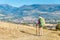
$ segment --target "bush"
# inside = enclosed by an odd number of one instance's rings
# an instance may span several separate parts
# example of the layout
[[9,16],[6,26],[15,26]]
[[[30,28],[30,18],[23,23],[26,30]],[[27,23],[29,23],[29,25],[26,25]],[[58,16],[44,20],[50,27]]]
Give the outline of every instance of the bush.
[[43,29],[47,29],[46,25],[45,27],[44,25]]
[[60,24],[57,24],[56,26],[56,30],[60,30]]

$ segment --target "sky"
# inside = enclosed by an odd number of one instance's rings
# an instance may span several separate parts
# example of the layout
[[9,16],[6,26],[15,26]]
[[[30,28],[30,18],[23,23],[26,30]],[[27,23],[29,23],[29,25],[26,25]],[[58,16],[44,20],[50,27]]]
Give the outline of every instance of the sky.
[[24,5],[28,5],[37,4],[60,4],[60,0],[0,0],[0,4],[7,4],[12,6],[19,7]]

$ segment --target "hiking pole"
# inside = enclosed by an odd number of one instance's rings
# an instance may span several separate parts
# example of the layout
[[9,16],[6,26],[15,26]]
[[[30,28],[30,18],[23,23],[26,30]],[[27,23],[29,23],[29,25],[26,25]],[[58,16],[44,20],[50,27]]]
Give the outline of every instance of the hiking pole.
[[37,34],[37,23],[36,25],[36,36]]

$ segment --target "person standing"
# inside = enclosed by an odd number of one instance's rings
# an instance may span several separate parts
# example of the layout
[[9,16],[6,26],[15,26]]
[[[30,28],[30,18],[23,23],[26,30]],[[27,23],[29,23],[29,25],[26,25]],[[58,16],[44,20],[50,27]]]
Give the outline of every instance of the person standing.
[[[36,35],[43,35],[43,28],[45,25],[45,19],[43,17],[39,17],[38,20],[38,21],[36,25]],[[39,27],[37,27],[37,26],[38,26]],[[38,31],[37,29],[38,28]],[[40,34],[37,34],[38,33]]]

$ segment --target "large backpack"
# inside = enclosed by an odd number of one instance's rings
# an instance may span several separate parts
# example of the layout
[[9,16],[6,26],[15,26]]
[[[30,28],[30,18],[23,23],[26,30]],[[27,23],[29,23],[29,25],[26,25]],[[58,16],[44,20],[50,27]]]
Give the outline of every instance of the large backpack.
[[44,26],[45,25],[45,21],[44,18],[39,18],[39,24],[40,26]]

